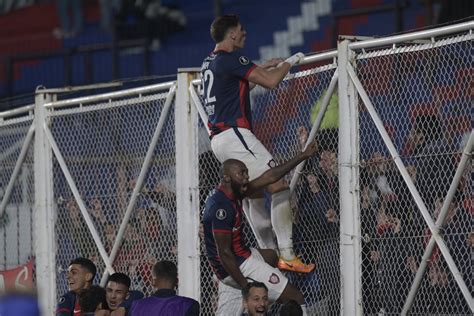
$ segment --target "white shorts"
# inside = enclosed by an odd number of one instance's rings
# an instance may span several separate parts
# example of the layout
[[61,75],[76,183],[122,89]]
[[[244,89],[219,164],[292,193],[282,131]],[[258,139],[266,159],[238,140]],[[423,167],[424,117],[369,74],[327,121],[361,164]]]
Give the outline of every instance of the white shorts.
[[241,316],[244,311],[244,307],[243,307],[241,290],[227,285],[219,280],[218,285],[218,303],[217,310],[215,314],[217,316]]
[[[268,297],[271,302],[276,301],[282,294],[289,280],[278,269],[273,267],[266,263],[258,250],[254,248],[251,248],[251,256],[242,263],[239,268],[246,279],[252,280],[264,283],[268,289]],[[221,281],[231,287],[239,288],[239,286],[230,275]]]
[[243,128],[238,128],[239,136],[233,128],[231,128],[213,137],[211,141],[211,147],[218,160],[222,163],[228,159],[236,159],[242,161],[248,169],[249,179],[250,181],[256,178],[272,167],[276,166],[276,163],[272,156],[263,145],[250,130]]

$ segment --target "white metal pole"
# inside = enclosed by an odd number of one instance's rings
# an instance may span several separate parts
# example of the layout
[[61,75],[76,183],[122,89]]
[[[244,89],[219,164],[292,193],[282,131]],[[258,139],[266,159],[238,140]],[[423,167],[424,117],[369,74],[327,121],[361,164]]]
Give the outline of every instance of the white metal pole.
[[[335,88],[338,78],[338,73],[336,69],[324,96],[323,97],[322,104],[318,113],[315,121],[313,124],[304,148],[305,150],[309,144],[315,139],[317,131],[318,131],[325,113],[329,104]],[[290,185],[290,191],[293,192],[296,186],[298,180],[306,162],[306,159],[296,167],[295,172],[291,180]]]
[[199,238],[198,234],[199,224],[199,192],[198,188],[199,182],[198,165],[198,115],[195,106],[192,107],[188,88],[193,76],[199,69],[178,69],[178,86],[175,111],[176,161],[176,186],[177,208],[178,252],[179,294],[200,300],[200,265]]
[[340,266],[341,284],[341,315],[362,315],[360,284],[360,244],[358,247],[360,233],[357,229],[355,223],[358,219],[358,204],[356,203],[358,194],[356,176],[354,169],[359,166],[354,163],[358,160],[357,153],[357,135],[353,133],[356,129],[357,114],[355,89],[348,78],[347,69],[351,60],[351,52],[348,47],[349,41],[345,40],[338,44],[338,70],[339,82],[338,86],[339,106],[339,155],[338,159],[340,202],[340,258],[341,262]]
[[353,50],[375,47],[378,47],[386,45],[393,45],[397,43],[430,38],[440,36],[467,31],[474,29],[474,21],[469,21],[462,23],[426,30],[404,34],[391,36],[380,38],[351,43],[348,47]]
[[196,88],[192,82],[189,86],[189,90],[191,95],[191,98],[198,111],[200,117],[206,130],[210,136],[210,131],[208,125],[208,117],[200,100],[197,91],[196,93]]
[[[471,159],[473,144],[474,146],[474,131],[471,131],[470,136],[462,155],[461,159],[442,207],[436,221],[436,225],[442,227],[444,224],[445,219],[448,213],[449,207],[454,196],[467,164]],[[435,246],[435,240],[433,236],[431,236],[421,261],[402,311],[402,315],[407,315],[411,308],[425,272],[426,268]],[[455,278],[470,308],[472,313],[474,313],[474,302],[469,290],[466,285],[459,271],[452,271]]]
[[[110,256],[111,263],[113,263],[118,253],[127,227],[128,227],[130,217],[135,207],[136,202],[144,181],[154,154],[155,149],[162,131],[164,125],[167,121],[170,108],[176,92],[176,86],[172,85],[168,94],[161,114],[148,149],[141,169],[126,210],[114,243]],[[101,280],[101,286],[105,286],[108,276],[108,271],[106,270],[103,274]]]
[[27,133],[18,158],[17,159],[14,169],[10,177],[10,179],[5,191],[3,198],[0,204],[0,218],[2,217],[5,210],[11,194],[17,177],[27,153],[30,146],[31,141],[33,137],[35,129],[35,122],[32,122],[31,126]]
[[43,124],[47,122],[46,110],[44,104],[51,101],[51,96],[43,93],[38,93],[35,98],[35,117],[34,122],[35,126],[34,161],[35,205],[34,210],[35,214],[34,225],[34,232],[36,264],[36,281],[39,303],[43,315],[53,315],[55,311],[56,293],[56,265],[55,256],[56,252],[55,241],[55,230],[56,212],[55,205],[53,201],[53,182],[52,153],[47,141],[43,128]]

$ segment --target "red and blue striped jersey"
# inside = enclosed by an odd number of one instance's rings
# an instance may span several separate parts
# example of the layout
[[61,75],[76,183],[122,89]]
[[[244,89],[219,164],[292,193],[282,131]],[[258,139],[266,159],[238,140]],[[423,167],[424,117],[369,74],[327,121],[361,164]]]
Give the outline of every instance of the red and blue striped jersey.
[[232,251],[235,256],[238,265],[244,262],[251,254],[250,250],[246,245],[241,231],[242,219],[242,200],[234,197],[230,194],[224,191],[219,186],[207,199],[203,217],[204,233],[207,257],[212,267],[218,278],[222,280],[229,275],[224,268],[219,255],[214,237],[214,233],[232,234]]
[[238,51],[231,52],[219,51],[213,51],[204,61],[201,68],[201,77],[204,95],[203,94],[205,108],[209,119],[208,124],[211,132],[211,136],[233,127],[238,127],[252,129],[252,121],[250,108],[249,85],[248,78],[250,74],[257,66],[247,57],[243,55]]

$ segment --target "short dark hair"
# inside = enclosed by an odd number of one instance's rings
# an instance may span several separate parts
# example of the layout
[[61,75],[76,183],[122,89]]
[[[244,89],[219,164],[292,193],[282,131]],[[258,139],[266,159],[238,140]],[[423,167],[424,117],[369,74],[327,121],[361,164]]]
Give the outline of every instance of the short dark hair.
[[78,296],[79,304],[81,308],[81,313],[90,313],[95,312],[100,303],[103,309],[109,308],[106,301],[106,293],[105,289],[99,286],[95,285],[87,289],[83,289],[79,292]]
[[249,297],[251,288],[262,288],[266,290],[268,293],[268,289],[267,287],[264,283],[256,281],[251,282],[247,283],[247,286],[242,289],[242,296],[244,300],[247,300]]
[[169,281],[176,282],[177,278],[177,269],[176,265],[172,262],[167,260],[163,260],[156,263],[153,268],[153,274],[155,278],[160,279],[164,279]]
[[230,28],[235,27],[240,23],[239,18],[237,15],[233,14],[228,14],[230,15],[224,15],[216,18],[211,25],[210,31],[211,35],[211,36],[216,43],[218,43],[224,40],[225,36]]
[[111,275],[110,276],[107,282],[116,282],[116,283],[125,285],[128,288],[130,288],[131,284],[131,280],[129,276],[123,273],[118,272]]
[[283,304],[280,310],[280,316],[302,316],[303,314],[303,312],[301,306],[294,300],[289,300]]
[[93,280],[97,272],[97,269],[94,263],[90,260],[86,258],[80,257],[78,257],[71,261],[69,265],[77,264],[84,268],[94,276],[92,278]]

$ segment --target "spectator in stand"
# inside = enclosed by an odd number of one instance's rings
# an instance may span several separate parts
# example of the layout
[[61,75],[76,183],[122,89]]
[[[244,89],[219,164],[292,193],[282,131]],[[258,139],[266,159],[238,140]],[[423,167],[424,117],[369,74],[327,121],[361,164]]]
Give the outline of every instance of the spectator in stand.
[[106,299],[106,295],[105,291],[101,286],[94,285],[86,289],[83,289],[79,292],[78,297],[79,304],[80,306],[81,316],[106,316],[110,315],[110,311],[108,309]]
[[164,260],[156,263],[152,270],[153,278],[153,284],[157,291],[150,297],[133,302],[130,312],[132,316],[152,316],[157,315],[194,316],[199,316],[199,303],[193,299],[177,295],[175,289],[178,283],[177,268],[173,262]]
[[[429,286],[425,294],[427,298],[428,311],[433,314],[445,314],[466,315],[470,314],[470,310],[461,294],[445,260],[442,259],[442,253],[436,245],[428,264],[428,271]],[[472,269],[473,265],[471,237],[474,220],[472,216],[466,213],[464,209],[460,208],[455,200],[448,206],[448,212],[441,227],[443,228],[443,238],[446,244],[447,248],[453,251],[453,259],[468,287],[472,292]],[[440,213],[444,200],[443,198],[437,198],[434,203],[435,207],[434,218],[436,220]],[[425,231],[424,250],[432,234],[427,227]],[[439,302],[458,302],[455,304],[439,304]]]
[[60,297],[56,311],[56,316],[77,316],[81,311],[77,296],[81,290],[90,288],[97,271],[94,263],[90,259],[80,257],[71,261],[68,268],[67,277],[69,292]]
[[[288,276],[293,284],[310,289],[305,298],[308,309],[319,309],[314,313],[338,313],[334,310],[327,310],[332,306],[338,306],[338,288],[336,283],[338,279],[339,254],[337,250],[339,234],[339,214],[338,203],[331,203],[331,195],[334,199],[339,196],[337,191],[334,195],[329,191],[325,174],[335,181],[334,177],[337,173],[337,160],[334,152],[330,151],[328,144],[322,144],[326,147],[323,151],[326,160],[320,161],[318,167],[312,158],[307,162],[301,180],[295,189],[296,205],[294,233],[294,243],[298,252],[307,255],[310,262],[318,262],[318,269],[307,276]],[[297,134],[301,149],[306,144],[308,137],[307,129],[303,126],[297,128]]]
[[127,315],[133,301],[143,298],[143,293],[139,291],[131,290],[130,291],[131,281],[127,274],[121,273],[113,273],[109,278],[106,287],[106,296],[107,304],[112,312],[111,315],[114,316],[123,316]]
[[242,289],[243,304],[249,316],[267,315],[268,310],[269,306],[268,289],[264,283],[258,282],[251,282],[246,284],[248,285]]
[[59,16],[61,27],[57,28],[53,31],[54,35],[58,38],[68,38],[73,37],[77,35],[82,31],[83,25],[82,2],[81,0],[56,0],[58,14]]

